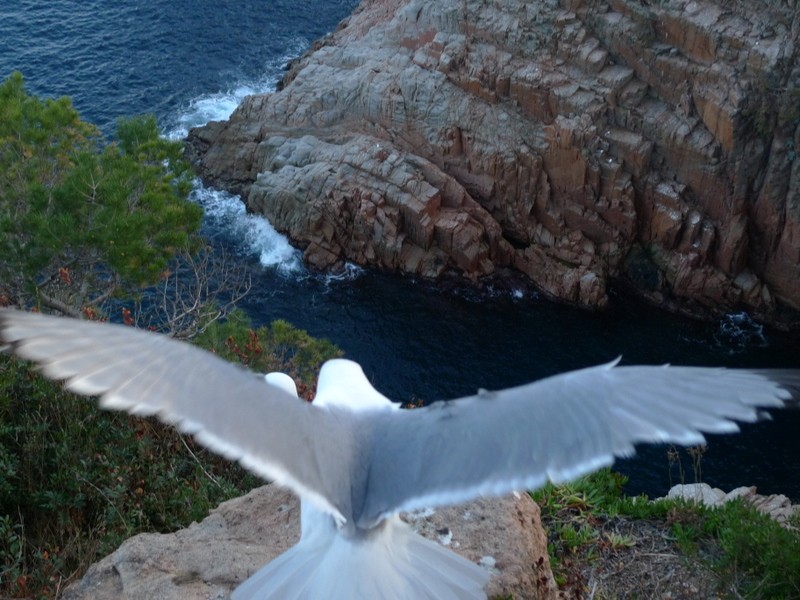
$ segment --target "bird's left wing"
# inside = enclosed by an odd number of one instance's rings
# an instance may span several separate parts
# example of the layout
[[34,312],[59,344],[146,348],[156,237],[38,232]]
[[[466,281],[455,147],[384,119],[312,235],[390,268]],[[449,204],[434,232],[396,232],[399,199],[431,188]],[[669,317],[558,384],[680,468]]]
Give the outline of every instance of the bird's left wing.
[[276,386],[265,384],[263,379],[208,352],[165,336],[126,327],[3,309],[0,313],[0,340],[9,345],[15,353],[38,364],[48,378],[64,381],[67,388],[79,394],[100,396],[101,407],[142,415],[153,415],[187,433],[215,452],[240,463],[254,473],[290,488],[339,520],[344,520],[350,505],[350,471],[353,452],[351,445],[353,424],[343,412],[333,409],[322,409],[301,401]]
[[614,363],[555,376],[527,385],[409,410],[373,414],[372,456],[363,497],[357,502],[356,523],[365,527],[396,511],[462,502],[479,495],[498,495],[515,490],[534,489],[549,481],[562,482],[611,464],[616,456],[632,455],[637,442],[668,442],[689,445],[703,442],[701,431],[716,433],[738,431],[735,421],[756,421],[761,414],[756,407],[780,407],[794,399],[800,386],[800,371],[762,372],[690,367],[616,367]]

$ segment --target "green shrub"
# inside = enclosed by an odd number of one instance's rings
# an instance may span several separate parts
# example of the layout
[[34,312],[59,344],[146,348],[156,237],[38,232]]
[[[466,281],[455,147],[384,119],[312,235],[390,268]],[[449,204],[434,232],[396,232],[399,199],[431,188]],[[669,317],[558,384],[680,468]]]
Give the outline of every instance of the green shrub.
[[746,598],[800,598],[800,534],[783,527],[770,517],[758,511],[738,498],[716,509],[706,509],[702,511],[704,518],[703,536],[711,538],[719,546],[719,555],[714,562],[716,568],[727,578],[740,581],[739,591]]
[[160,280],[170,264],[182,250],[193,254],[203,245],[199,233],[203,209],[188,200],[193,174],[183,156],[183,144],[160,137],[154,116],[140,116],[119,120],[115,141],[103,139],[98,129],[82,120],[68,98],[42,100],[27,93],[21,73],[13,73],[0,84],[0,293],[21,304],[41,303],[62,313],[76,316],[87,307],[101,311],[109,296],[130,297]]
[[[144,419],[99,409],[94,401],[74,395],[32,371],[27,363],[6,355],[0,355],[0,582],[0,596],[50,598],[63,583],[80,576],[89,565],[115,549],[123,540],[139,532],[169,532],[204,518],[212,507],[263,483],[237,465],[211,454],[188,438],[150,418]],[[321,359],[342,354],[331,342],[320,342],[284,323],[253,332],[240,314],[233,320],[213,326],[203,344],[231,359],[246,358],[253,369],[295,371],[315,378]]]
[[301,382],[316,382],[316,375],[321,364],[327,360],[343,356],[341,350],[327,339],[318,339],[282,320],[276,320],[269,325],[253,329],[247,317],[240,311],[233,311],[224,322],[214,322],[194,339],[195,344],[211,349],[225,359],[244,364],[254,371],[265,373],[278,370],[288,373]]

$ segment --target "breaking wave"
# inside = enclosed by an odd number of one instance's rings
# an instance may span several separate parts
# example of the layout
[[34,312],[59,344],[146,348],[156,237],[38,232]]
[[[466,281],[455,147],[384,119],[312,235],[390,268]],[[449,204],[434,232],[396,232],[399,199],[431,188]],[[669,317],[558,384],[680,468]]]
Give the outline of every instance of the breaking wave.
[[204,208],[205,216],[204,228],[208,237],[218,238],[222,237],[238,253],[257,257],[262,266],[275,269],[282,274],[305,274],[300,251],[291,246],[287,238],[276,231],[266,218],[253,214],[248,214],[240,197],[236,195],[206,187],[197,181],[190,197]]
[[[274,269],[284,275],[296,275],[307,274],[302,262],[301,253],[291,245],[286,237],[276,231],[265,217],[248,213],[240,196],[207,187],[198,179],[194,184],[191,198],[204,208],[205,220],[204,230],[209,237],[224,238],[238,253],[257,257],[262,266]],[[307,43],[298,38],[290,47],[288,53],[267,65],[265,75],[259,80],[238,83],[225,91],[203,94],[191,100],[171,118],[165,136],[177,140],[185,138],[191,128],[201,126],[211,121],[227,119],[246,96],[273,92],[289,59],[303,51]]]

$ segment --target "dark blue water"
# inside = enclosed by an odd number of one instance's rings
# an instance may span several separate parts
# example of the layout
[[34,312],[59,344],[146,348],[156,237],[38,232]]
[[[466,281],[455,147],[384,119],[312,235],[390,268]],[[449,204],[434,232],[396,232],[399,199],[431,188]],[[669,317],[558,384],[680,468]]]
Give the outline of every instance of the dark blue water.
[[286,0],[73,0],[0,0],[0,74],[4,77],[13,70],[22,70],[33,93],[50,96],[69,95],[85,119],[110,131],[117,117],[147,112],[156,114],[166,121],[175,118],[182,107],[201,96],[248,85],[256,89],[274,81],[282,64],[308,47],[312,41],[332,30],[357,5],[355,0],[290,1]]
[[[800,368],[800,336],[763,330],[743,315],[732,315],[716,323],[704,324],[664,315],[625,297],[616,297],[608,314],[594,315],[547,302],[522,289],[486,295],[465,288],[442,292],[427,283],[365,272],[338,278],[311,275],[298,265],[296,253],[261,219],[245,215],[236,197],[197,187],[196,196],[208,209],[207,231],[222,244],[234,250],[251,271],[256,286],[243,305],[258,323],[283,317],[315,335],[330,338],[362,365],[379,390],[397,400],[450,398],[473,393],[478,387],[499,388],[523,383],[553,373],[603,362],[622,354],[625,362]],[[167,135],[181,137],[189,126],[225,117],[245,94],[272,90],[287,59],[303,51],[314,40],[334,28],[355,6],[355,0],[305,2],[225,0],[132,1],[0,0],[0,77],[21,69],[31,92],[47,96],[70,95],[83,117],[110,132],[117,117],[147,112],[156,113]],[[800,411],[776,413],[774,421],[745,427],[742,436],[714,436],[703,462],[703,480],[724,488],[755,484],[762,492],[787,494],[800,501],[800,460],[796,438],[800,430]],[[631,476],[629,492],[665,493],[670,483],[665,448],[647,447],[636,460],[619,463],[619,468]],[[683,457],[688,482],[693,480],[689,457]]]

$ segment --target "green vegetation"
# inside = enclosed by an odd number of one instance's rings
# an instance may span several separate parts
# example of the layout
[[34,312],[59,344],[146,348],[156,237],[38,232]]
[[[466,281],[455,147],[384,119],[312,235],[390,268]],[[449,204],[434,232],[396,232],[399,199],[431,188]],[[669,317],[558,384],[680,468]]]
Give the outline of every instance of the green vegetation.
[[[123,540],[139,532],[170,532],[203,518],[210,509],[263,483],[236,465],[211,454],[188,438],[152,419],[144,419],[100,410],[93,401],[73,395],[32,371],[27,364],[8,355],[0,355],[0,566],[0,597],[52,597],[65,583],[81,575],[89,565],[115,549]],[[302,373],[312,382],[322,361],[342,354],[327,340],[317,340],[282,321],[254,330],[238,311],[227,322],[215,322],[197,342],[232,360],[243,359],[254,370],[279,370],[293,374]],[[300,393],[309,398],[312,390],[300,381]]]
[[210,456],[187,439],[154,421],[99,410],[94,402],[71,394],[30,371],[26,364],[8,356],[0,356],[0,556],[3,572],[0,582],[0,595],[47,597],[94,561],[116,548],[126,538],[141,531],[170,531],[200,519],[218,503],[256,485],[257,481],[234,465]]
[[[229,310],[249,287],[236,268],[209,250],[198,233],[202,211],[187,199],[192,176],[181,156],[181,144],[160,139],[154,117],[138,117],[119,121],[116,141],[104,141],[95,127],[81,121],[68,99],[42,100],[26,94],[21,74],[14,74],[0,84],[0,305],[32,306],[73,316],[103,319],[114,306],[128,325],[153,326],[180,337],[196,337],[195,342],[230,360],[243,362],[256,371],[280,370],[312,382],[322,361],[342,353],[330,342],[314,339],[283,321],[255,330],[241,312]],[[262,483],[237,466],[210,453],[158,421],[99,410],[95,402],[75,396],[43,378],[22,361],[0,353],[0,598],[51,598],[129,536],[143,531],[169,532],[203,518],[209,509]],[[313,392],[300,381],[301,393],[308,398]]]
[[96,129],[80,119],[68,98],[41,100],[26,93],[21,74],[15,73],[0,85],[0,251],[0,292],[8,301],[25,304],[35,302],[75,317],[81,309],[98,308],[112,295],[132,297],[143,286],[155,283],[179,252],[195,253],[202,243],[197,234],[202,216],[201,208],[186,200],[191,187],[191,173],[182,157],[182,144],[160,138],[155,118],[149,116],[120,120],[117,130],[118,142],[105,143]]
[[[636,532],[636,523],[644,523],[669,542],[684,561],[698,561],[715,573],[719,581],[735,587],[738,597],[766,599],[800,598],[800,518],[794,524],[794,529],[784,527],[741,500],[732,501],[714,509],[682,500],[660,500],[652,503],[645,497],[629,497],[622,494],[626,478],[606,469],[567,485],[548,485],[531,495],[542,508],[543,522],[549,531],[549,552],[554,573],[559,585],[577,588],[584,584],[576,568],[577,562],[600,563],[611,553],[633,548],[639,543],[634,533],[622,534],[617,531],[621,522],[632,524],[629,531]],[[633,550],[626,563],[638,560]]]
[[[716,510],[708,509],[701,510],[701,530],[694,541],[697,545],[715,543],[718,547],[719,554],[713,561],[713,565],[727,578],[741,581],[744,598],[800,598],[800,535],[797,530],[791,531],[780,526],[768,516],[763,514],[738,499]],[[796,520],[794,526],[800,525],[800,520]]]
[[[195,339],[196,344],[213,349],[218,355],[233,362],[238,362],[257,372],[268,372],[280,370],[303,382],[315,381],[319,366],[325,361],[342,356],[342,352],[328,340],[314,338],[304,331],[296,328],[282,320],[276,320],[268,326],[253,329],[247,318],[241,311],[235,310],[230,313],[224,323],[214,323]],[[304,386],[299,391],[302,395],[308,391]]]

